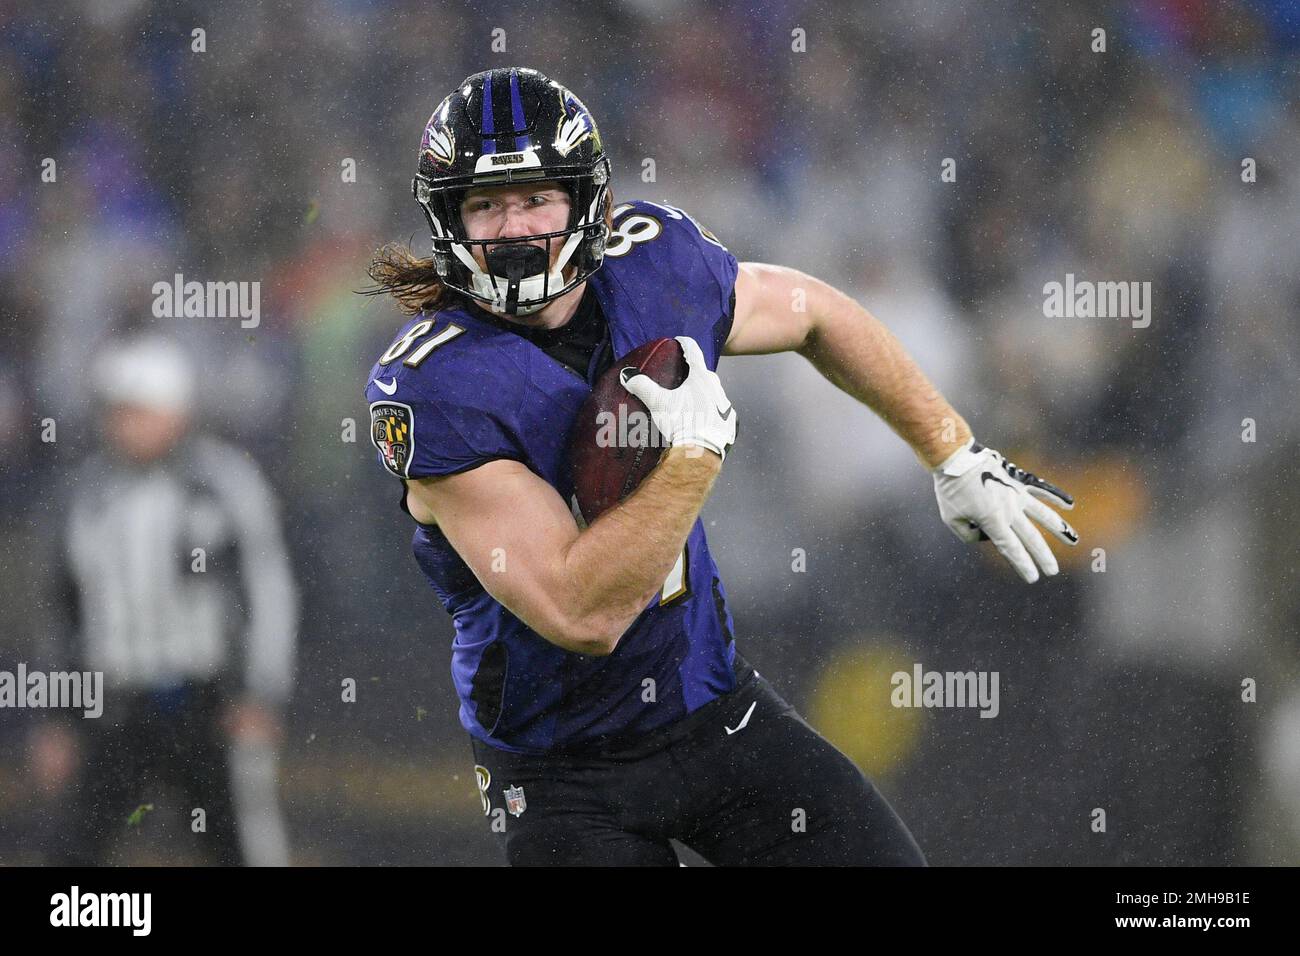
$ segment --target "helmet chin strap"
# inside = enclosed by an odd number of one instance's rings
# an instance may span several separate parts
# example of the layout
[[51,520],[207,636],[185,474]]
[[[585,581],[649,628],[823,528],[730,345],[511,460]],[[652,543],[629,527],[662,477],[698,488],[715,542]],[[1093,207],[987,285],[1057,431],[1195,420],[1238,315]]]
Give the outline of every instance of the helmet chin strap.
[[504,306],[506,313],[515,314],[519,304],[520,283],[524,277],[545,272],[548,258],[544,250],[532,245],[511,245],[490,249],[485,255],[491,275],[505,273],[507,285]]
[[[493,306],[509,315],[529,315],[538,311],[555,299],[554,291],[564,287],[563,271],[581,239],[581,233],[574,233],[567,238],[553,269],[546,273],[546,251],[531,245],[506,245],[490,250],[486,257],[494,275],[504,275],[505,290],[501,289],[499,282],[482,270],[462,243],[452,243],[453,252],[469,271],[474,292],[491,299]],[[542,299],[549,292],[550,298]]]

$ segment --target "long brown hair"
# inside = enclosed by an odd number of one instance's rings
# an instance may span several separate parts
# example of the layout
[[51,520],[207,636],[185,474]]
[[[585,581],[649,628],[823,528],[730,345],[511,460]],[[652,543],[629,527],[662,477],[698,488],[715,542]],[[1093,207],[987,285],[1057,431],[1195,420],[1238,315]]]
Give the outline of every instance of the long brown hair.
[[[366,272],[376,286],[359,291],[364,295],[392,294],[403,314],[413,315],[421,311],[432,312],[444,307],[460,294],[442,284],[431,256],[426,258],[416,256],[408,246],[393,242],[386,244],[376,251]],[[606,186],[605,222],[612,236],[614,203],[612,186]]]

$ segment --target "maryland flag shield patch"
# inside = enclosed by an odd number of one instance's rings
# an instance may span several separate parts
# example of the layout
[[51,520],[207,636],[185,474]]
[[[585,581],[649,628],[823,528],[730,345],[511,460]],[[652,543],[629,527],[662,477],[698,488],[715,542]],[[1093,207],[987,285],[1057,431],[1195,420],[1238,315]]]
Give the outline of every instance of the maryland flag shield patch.
[[407,404],[391,402],[379,402],[371,405],[371,441],[379,452],[383,464],[392,474],[402,478],[408,477],[409,463],[414,452],[413,411]]

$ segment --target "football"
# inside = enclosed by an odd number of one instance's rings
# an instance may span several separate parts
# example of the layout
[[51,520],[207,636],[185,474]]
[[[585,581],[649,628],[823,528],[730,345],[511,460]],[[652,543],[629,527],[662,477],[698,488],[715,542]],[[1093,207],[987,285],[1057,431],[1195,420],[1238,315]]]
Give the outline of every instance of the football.
[[665,449],[664,440],[653,424],[645,405],[622,386],[619,373],[624,367],[633,366],[662,386],[674,389],[684,381],[689,369],[680,345],[674,338],[661,338],[644,344],[613,362],[600,377],[575,419],[569,442],[569,458],[577,506],[584,520],[588,523],[633,492],[656,465]]

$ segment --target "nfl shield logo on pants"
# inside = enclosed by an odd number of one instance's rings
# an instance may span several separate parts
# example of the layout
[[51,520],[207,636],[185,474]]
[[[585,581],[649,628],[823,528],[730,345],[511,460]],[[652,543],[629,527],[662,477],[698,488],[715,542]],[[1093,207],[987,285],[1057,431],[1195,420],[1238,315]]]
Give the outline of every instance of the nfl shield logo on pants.
[[509,812],[516,817],[520,816],[526,809],[526,801],[524,791],[522,787],[512,787],[503,790]]

